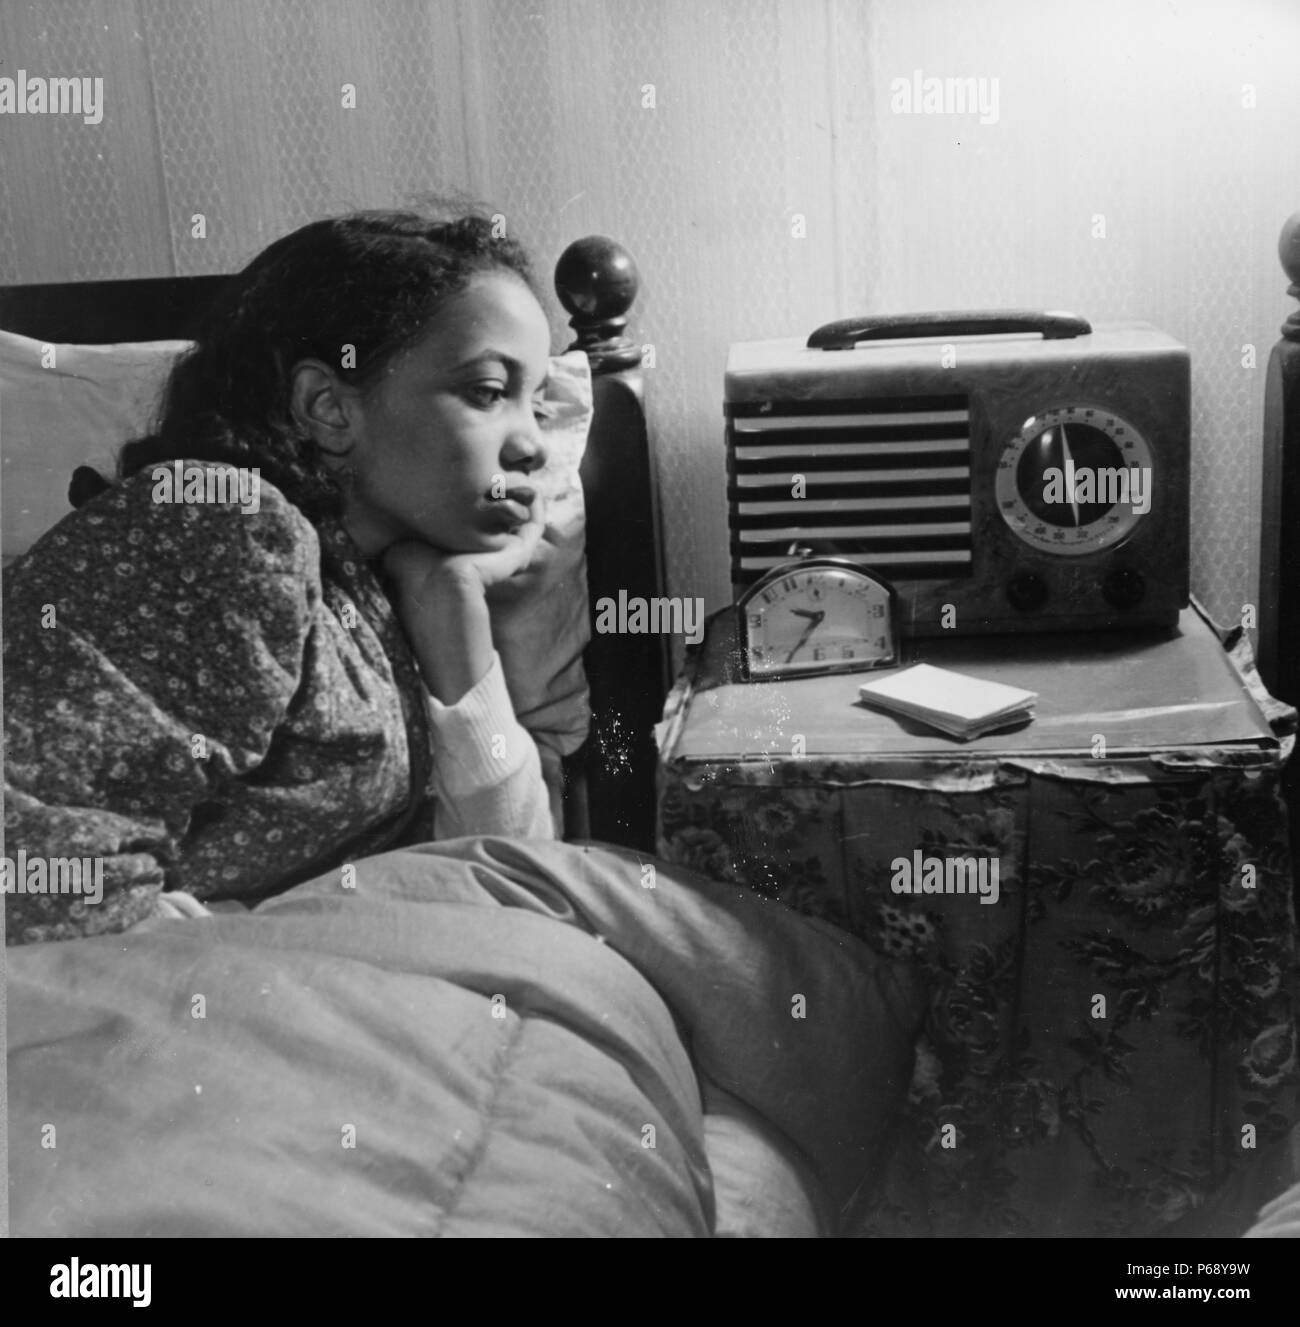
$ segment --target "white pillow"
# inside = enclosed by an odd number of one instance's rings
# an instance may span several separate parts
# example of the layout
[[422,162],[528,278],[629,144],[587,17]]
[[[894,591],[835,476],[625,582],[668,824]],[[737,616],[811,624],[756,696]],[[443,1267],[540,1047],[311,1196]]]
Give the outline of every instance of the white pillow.
[[[91,465],[107,478],[114,476],[119,445],[147,432],[172,362],[191,343],[178,341],[105,345],[49,344],[0,330],[0,549],[7,563],[70,512],[68,484],[76,466]],[[550,417],[543,425],[548,451],[546,466],[532,477],[547,499],[547,526],[538,560],[525,578],[492,605],[494,632],[516,713],[538,741],[564,755],[577,749],[587,734],[590,716],[582,654],[591,634],[585,571],[585,513],[579,472],[592,416],[591,370],[585,353],[574,351],[552,358],[546,396]],[[556,771],[548,761],[548,780],[554,782]]]
[[111,478],[119,444],[145,433],[163,383],[175,358],[189,343],[177,341],[100,346],[49,344],[0,330],[0,549],[6,560],[20,554],[71,510],[66,493],[75,467],[86,463]]

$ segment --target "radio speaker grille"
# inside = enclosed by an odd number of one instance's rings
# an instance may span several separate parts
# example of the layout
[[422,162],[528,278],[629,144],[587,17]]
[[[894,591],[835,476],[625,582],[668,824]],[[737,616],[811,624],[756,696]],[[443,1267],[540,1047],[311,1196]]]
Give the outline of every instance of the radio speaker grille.
[[860,560],[890,580],[953,579],[972,573],[970,398],[952,395],[861,399],[850,401],[775,401],[727,406],[727,471],[732,580],[737,591],[788,559],[791,542],[808,539],[834,544],[839,553]]

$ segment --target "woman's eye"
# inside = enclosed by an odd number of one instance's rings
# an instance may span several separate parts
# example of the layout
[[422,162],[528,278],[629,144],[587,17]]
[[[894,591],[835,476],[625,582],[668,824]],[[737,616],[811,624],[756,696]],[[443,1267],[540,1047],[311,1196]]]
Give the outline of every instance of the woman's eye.
[[545,401],[535,401],[533,404],[533,411],[536,421],[540,424],[544,424],[552,420],[555,416],[555,412],[552,406]]
[[503,399],[505,395],[505,389],[497,384],[489,383],[474,385],[467,389],[467,398],[474,404],[482,408],[488,408]]

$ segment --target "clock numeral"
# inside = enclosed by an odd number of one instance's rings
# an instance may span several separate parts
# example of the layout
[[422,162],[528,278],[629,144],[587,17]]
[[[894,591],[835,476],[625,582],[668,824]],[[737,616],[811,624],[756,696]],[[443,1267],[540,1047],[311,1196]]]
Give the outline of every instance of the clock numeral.
[[761,614],[750,614],[748,619],[749,627],[753,630],[757,630],[761,628],[763,619]]
[[856,657],[853,647],[849,646],[842,647],[842,658],[846,659],[852,659]]
[[824,648],[820,646],[815,646],[813,653],[813,657],[815,661],[821,661],[825,659],[825,652]]
[[884,636],[880,636],[876,642],[876,646],[882,653],[887,652],[888,648],[887,638]]
[[877,619],[885,617],[885,604],[877,603],[872,605],[872,611],[871,616]]

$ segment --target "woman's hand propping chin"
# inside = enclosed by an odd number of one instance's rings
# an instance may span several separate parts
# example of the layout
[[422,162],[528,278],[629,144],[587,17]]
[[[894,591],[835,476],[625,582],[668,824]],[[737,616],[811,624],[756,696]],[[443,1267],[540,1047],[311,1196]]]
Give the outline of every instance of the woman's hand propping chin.
[[384,569],[397,585],[401,598],[416,601],[445,592],[449,584],[486,593],[494,586],[526,570],[537,553],[545,526],[544,502],[539,496],[530,509],[529,521],[509,534],[505,545],[500,549],[467,553],[448,552],[418,540],[404,540],[390,546],[383,556]]
[[530,509],[530,521],[510,533],[503,548],[481,552],[452,553],[412,539],[395,543],[384,553],[383,567],[398,589],[398,612],[430,692],[445,705],[453,705],[490,670],[494,648],[487,599],[490,590],[525,572],[537,553],[545,525],[544,505],[539,498]]

